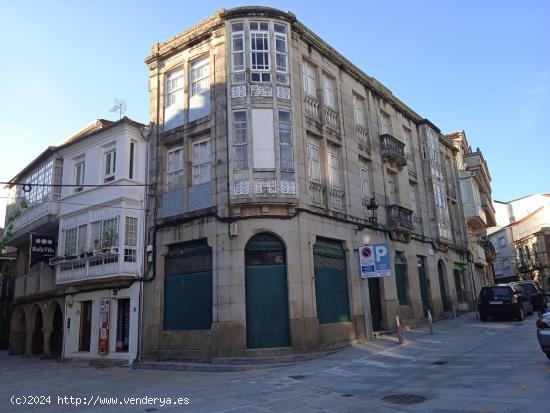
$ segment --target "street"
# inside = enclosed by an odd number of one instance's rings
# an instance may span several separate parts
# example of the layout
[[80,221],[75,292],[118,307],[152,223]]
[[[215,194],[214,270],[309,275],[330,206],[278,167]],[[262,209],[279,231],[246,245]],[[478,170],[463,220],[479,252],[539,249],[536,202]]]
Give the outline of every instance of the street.
[[[0,353],[0,412],[152,412],[319,412],[424,412],[441,413],[464,412],[550,412],[550,362],[540,350],[536,339],[535,324],[536,316],[528,316],[524,322],[501,321],[482,323],[470,312],[457,319],[434,323],[434,334],[430,335],[427,327],[405,332],[406,344],[400,345],[390,336],[372,341],[367,345],[355,345],[327,356],[282,367],[233,372],[204,372],[145,370],[122,367],[96,367],[14,356]],[[392,395],[416,395],[421,402],[413,404],[395,404],[381,399]],[[14,405],[12,396],[32,396],[47,396],[33,399],[43,405]],[[76,406],[77,396],[83,405]],[[166,401],[165,396],[170,398],[170,406]]]

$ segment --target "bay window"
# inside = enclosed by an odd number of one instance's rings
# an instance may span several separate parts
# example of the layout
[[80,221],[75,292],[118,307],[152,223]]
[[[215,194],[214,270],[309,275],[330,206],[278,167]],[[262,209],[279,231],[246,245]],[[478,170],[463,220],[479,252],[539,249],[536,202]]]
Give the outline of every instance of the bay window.
[[124,258],[124,262],[136,262],[137,258],[137,243],[138,219],[134,217],[125,217],[125,237]]
[[244,43],[244,31],[243,22],[236,22],[231,25],[232,31],[231,39],[232,51],[231,57],[232,59],[232,68],[233,72],[240,72],[245,70]]
[[280,150],[280,165],[281,169],[291,170],[294,168],[293,155],[292,130],[291,117],[291,113],[288,111],[278,111],[278,131]]
[[250,41],[251,63],[251,80],[257,82],[271,82],[270,69],[270,54],[268,22],[250,22]]

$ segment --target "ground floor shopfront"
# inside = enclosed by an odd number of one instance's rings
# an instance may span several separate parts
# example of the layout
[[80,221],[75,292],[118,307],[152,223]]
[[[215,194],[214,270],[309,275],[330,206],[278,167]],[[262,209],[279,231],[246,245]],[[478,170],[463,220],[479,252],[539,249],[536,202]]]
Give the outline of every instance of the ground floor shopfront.
[[130,363],[136,358],[139,320],[139,283],[135,282],[127,288],[115,288],[97,289],[92,291],[69,294],[65,301],[66,307],[64,347],[63,358],[68,359],[90,360],[91,359]]
[[[285,354],[330,348],[365,338],[365,312],[368,322],[376,329],[395,329],[395,316],[399,316],[404,324],[412,325],[432,314],[434,318],[441,318],[457,312],[458,296],[466,294],[457,290],[457,272],[466,267],[467,257],[449,248],[436,249],[431,243],[413,239],[406,242],[393,241],[387,232],[370,229],[359,231],[352,225],[309,214],[301,214],[289,219],[257,218],[239,221],[230,236],[228,224],[213,220],[161,229],[157,231],[155,279],[144,285],[143,312],[143,357],[151,359],[205,359],[217,356],[235,356]],[[358,247],[370,243],[388,243],[392,262],[392,276],[362,284],[359,274]]]

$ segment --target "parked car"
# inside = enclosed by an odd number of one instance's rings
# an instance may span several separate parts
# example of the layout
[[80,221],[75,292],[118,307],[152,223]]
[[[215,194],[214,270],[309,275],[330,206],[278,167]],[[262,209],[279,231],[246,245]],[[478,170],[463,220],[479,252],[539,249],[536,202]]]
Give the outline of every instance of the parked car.
[[549,360],[550,358],[550,312],[546,312],[536,321],[537,333],[537,337],[542,350],[546,355]]
[[526,315],[532,311],[532,307],[529,298],[519,286],[514,283],[510,284],[497,284],[485,286],[481,289],[478,300],[478,310],[481,321],[486,321],[490,317],[505,317],[522,321]]
[[515,284],[520,286],[528,296],[533,307],[534,311],[544,311],[547,307],[547,299],[545,295],[544,291],[542,287],[538,282],[529,280],[531,281],[520,281]]

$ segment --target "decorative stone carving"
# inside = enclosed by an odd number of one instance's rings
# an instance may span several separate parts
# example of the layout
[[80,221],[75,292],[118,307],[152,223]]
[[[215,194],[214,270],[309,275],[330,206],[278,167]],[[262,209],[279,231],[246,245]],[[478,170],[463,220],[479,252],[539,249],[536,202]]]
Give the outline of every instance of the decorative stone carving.
[[277,86],[276,91],[277,89],[277,97],[280,98],[285,99],[289,99],[291,98],[290,93],[290,88],[286,87]]
[[233,98],[237,98],[246,97],[247,93],[245,84],[241,86],[233,86],[231,89],[231,97]]
[[265,97],[272,97],[272,88],[271,86],[257,85],[255,84],[251,86],[251,96],[258,97],[258,96]]
[[246,181],[238,181],[234,183],[234,195],[245,195],[250,193],[250,183],[247,179]]
[[296,194],[295,181],[291,180],[281,180],[281,193],[283,194],[294,195]]
[[273,194],[277,192],[277,181],[275,180],[255,180],[254,183],[254,193],[259,194],[264,193],[268,193]]

